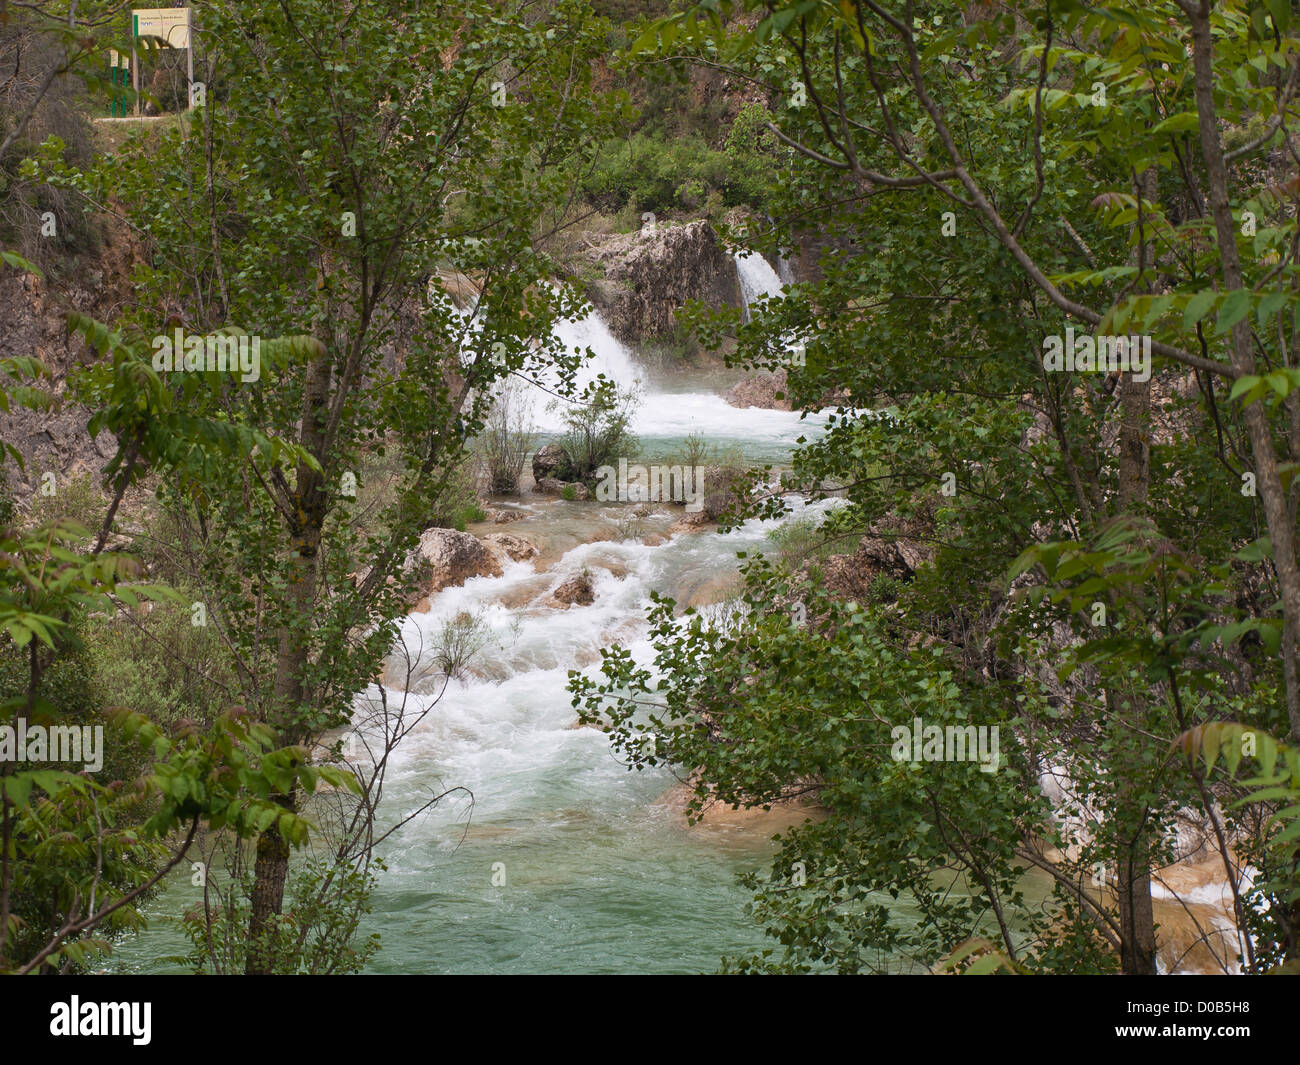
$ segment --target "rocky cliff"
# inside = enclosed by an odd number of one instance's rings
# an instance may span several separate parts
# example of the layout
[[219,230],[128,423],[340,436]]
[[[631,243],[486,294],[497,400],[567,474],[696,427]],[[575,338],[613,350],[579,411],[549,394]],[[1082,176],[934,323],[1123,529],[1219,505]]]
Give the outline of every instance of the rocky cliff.
[[0,272],[0,357],[27,356],[39,358],[52,374],[40,384],[59,401],[53,410],[37,412],[17,407],[0,415],[0,439],[17,447],[25,458],[25,470],[6,458],[3,468],[15,497],[25,499],[40,482],[43,473],[52,471],[62,476],[99,473],[115,451],[116,441],[106,432],[92,440],[87,430],[89,412],[65,399],[67,371],[92,355],[79,338],[68,334],[65,315],[72,310],[112,323],[133,298],[132,271],[144,258],[141,245],[125,227],[101,217],[105,231],[96,251],[58,259],[44,277],[5,268]]
[[589,284],[589,295],[619,340],[636,343],[672,334],[676,325],[675,312],[688,300],[699,300],[711,306],[742,306],[739,282],[734,262],[707,221],[699,220],[683,225],[660,224],[634,233],[610,236],[591,246],[590,260],[603,275]]

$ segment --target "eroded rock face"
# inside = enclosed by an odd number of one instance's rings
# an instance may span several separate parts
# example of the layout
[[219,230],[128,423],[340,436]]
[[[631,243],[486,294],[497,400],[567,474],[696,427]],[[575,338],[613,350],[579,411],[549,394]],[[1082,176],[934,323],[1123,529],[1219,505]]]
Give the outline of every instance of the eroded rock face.
[[594,589],[590,575],[584,572],[565,581],[557,587],[550,597],[549,601],[552,605],[568,607],[574,605],[590,605],[595,601]]
[[86,473],[98,477],[117,449],[116,440],[108,431],[91,438],[87,429],[91,411],[66,401],[66,375],[77,363],[95,360],[95,354],[67,326],[66,313],[72,309],[103,321],[113,321],[123,306],[137,299],[132,273],[137,264],[147,261],[143,245],[128,227],[111,219],[103,219],[103,246],[95,255],[67,256],[58,260],[60,279],[57,285],[49,280],[53,272],[48,263],[45,278],[6,268],[0,272],[0,357],[33,356],[41,360],[52,374],[39,385],[60,399],[60,405],[51,410],[33,411],[15,404],[8,413],[0,413],[0,439],[15,446],[26,460],[22,470],[7,454],[0,454],[12,494],[24,504],[39,486],[44,473],[55,473],[57,486]]
[[[773,372],[760,372],[739,382],[724,394],[725,401],[733,407],[742,408],[752,407],[788,411],[792,408],[787,392],[787,376],[785,370]],[[782,398],[777,399],[777,393],[782,393]]]
[[616,235],[595,249],[594,260],[604,271],[605,279],[592,284],[590,295],[616,337],[634,343],[671,334],[676,326],[675,312],[688,300],[699,300],[711,306],[741,306],[740,286],[734,262],[707,221],[699,220],[680,227],[663,224],[631,234]]
[[917,538],[919,530],[893,518],[885,518],[873,526],[870,534],[862,537],[854,555],[831,555],[823,564],[826,586],[837,597],[846,600],[863,599],[876,578],[883,576],[902,582],[911,580],[916,571],[933,556],[933,547]]
[[502,568],[494,553],[479,539],[470,534],[444,528],[431,528],[422,533],[417,547],[408,561],[408,567],[423,565],[428,567],[427,593],[432,594],[448,586],[460,585],[470,578],[480,576],[501,576]]

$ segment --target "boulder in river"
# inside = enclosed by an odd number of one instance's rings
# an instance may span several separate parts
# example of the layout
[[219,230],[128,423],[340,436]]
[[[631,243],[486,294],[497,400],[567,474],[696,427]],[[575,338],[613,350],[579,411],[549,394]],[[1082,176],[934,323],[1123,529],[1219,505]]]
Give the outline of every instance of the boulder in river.
[[487,520],[495,524],[504,524],[520,520],[526,517],[526,513],[522,510],[490,507],[486,507]]
[[535,491],[546,494],[563,495],[568,489],[573,500],[588,500],[590,496],[590,491],[584,483],[578,482],[567,482],[551,477],[539,479],[535,486]]
[[510,534],[502,533],[491,533],[483,537],[483,542],[488,548],[499,556],[503,555],[513,561],[522,561],[537,555],[540,551],[536,546],[525,538]]
[[548,600],[552,605],[568,607],[574,605],[591,605],[595,599],[594,589],[590,574],[584,571],[582,573],[565,581],[556,588]]
[[494,553],[473,535],[446,528],[431,528],[422,533],[418,544],[409,561],[409,565],[425,564],[429,572],[427,587],[430,595],[448,586],[460,585],[470,578],[480,576],[501,576],[502,568]]
[[532,470],[534,479],[539,485],[545,480],[555,480],[563,482],[569,478],[572,465],[570,457],[561,445],[552,443],[537,450],[532,459]]

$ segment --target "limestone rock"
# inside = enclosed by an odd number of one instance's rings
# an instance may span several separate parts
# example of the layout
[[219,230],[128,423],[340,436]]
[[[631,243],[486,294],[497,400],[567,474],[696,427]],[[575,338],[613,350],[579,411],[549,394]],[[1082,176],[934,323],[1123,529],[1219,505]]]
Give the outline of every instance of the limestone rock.
[[568,607],[574,605],[591,605],[595,599],[594,589],[590,575],[584,572],[565,581],[556,588],[547,601],[552,605]]
[[571,460],[561,445],[552,443],[537,450],[532,459],[532,469],[534,480],[540,485],[543,480],[551,480],[566,481],[571,469]]
[[537,481],[535,491],[545,494],[560,495],[564,493],[566,489],[573,489],[573,498],[577,500],[589,500],[590,492],[586,485],[580,482],[567,482],[551,477],[546,477]]
[[539,554],[539,549],[529,541],[521,537],[510,534],[500,533],[492,533],[483,537],[483,543],[499,557],[503,555],[513,561],[522,561]]
[[712,520],[704,510],[696,512],[688,512],[668,528],[667,533],[674,534],[688,532],[699,532],[711,524]]
[[[784,370],[773,372],[759,372],[739,382],[724,394],[724,400],[733,407],[744,408],[752,407],[788,411],[793,409],[787,392],[787,376]],[[783,393],[783,398],[777,400],[776,393]]]
[[487,519],[496,524],[504,524],[522,520],[526,515],[524,511],[513,509],[501,509],[493,507],[486,507]]
[[592,285],[589,295],[606,319],[612,332],[623,341],[635,342],[671,334],[676,326],[675,312],[688,300],[698,300],[712,306],[742,306],[739,281],[734,262],[707,221],[700,220],[681,226],[663,224],[634,233],[615,236],[594,249],[594,258],[606,277]]
[[493,552],[473,535],[446,528],[431,528],[422,533],[419,543],[408,562],[408,567],[422,564],[428,567],[427,589],[430,595],[448,586],[460,585],[474,576],[501,576],[502,568]]

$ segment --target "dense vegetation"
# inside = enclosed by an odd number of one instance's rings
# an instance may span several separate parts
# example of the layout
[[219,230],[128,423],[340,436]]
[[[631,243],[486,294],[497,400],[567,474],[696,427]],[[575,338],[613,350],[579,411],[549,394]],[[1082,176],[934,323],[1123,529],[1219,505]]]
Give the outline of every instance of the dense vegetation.
[[[102,481],[66,482],[52,498],[0,503],[0,720],[106,725],[107,759],[97,772],[0,762],[0,970],[74,971],[141,918],[138,905],[174,867],[201,856],[205,905],[187,916],[196,972],[358,972],[380,945],[357,932],[374,880],[386,757],[429,711],[356,699],[382,667],[417,579],[403,562],[424,528],[479,517],[470,470],[480,463],[494,492],[518,481],[530,440],[493,399],[508,378],[553,373],[570,392],[577,367],[551,330],[582,303],[564,240],[576,223],[635,230],[643,214],[710,219],[733,243],[810,262],[805,278],[755,315],[694,305],[682,320],[735,366],[781,370],[797,410],[840,403],[826,436],[800,448],[781,492],[759,471],[730,520],[781,513],[787,491],[840,501],[815,525],[788,527],[778,552],[748,560],[735,609],[704,617],[661,598],[651,613],[655,668],[612,646],[597,676],[571,674],[573,702],[636,767],[670,764],[692,779],[692,810],[813,796],[825,815],[787,833],[769,876],[751,878],[754,913],[781,946],[722,966],[760,973],[958,968],[1043,973],[1155,973],[1160,872],[1183,856],[1178,826],[1195,822],[1231,891],[1237,933],[1202,932],[1227,969],[1291,970],[1300,958],[1300,554],[1300,368],[1297,364],[1300,31],[1286,2],[1169,0],[1134,6],[713,0],[691,5],[486,2],[448,8],[307,0],[274,5],[204,2],[195,76],[213,88],[201,105],[96,153],[90,128],[107,48],[129,49],[111,3],[10,11],[0,33],[0,271],[60,276],[113,240],[145,246],[130,305],[68,318],[90,355],[59,381],[115,444]],[[575,482],[630,447],[628,398],[597,389],[566,420]],[[261,376],[158,371],[157,337],[259,335]],[[996,766],[898,756],[896,733],[919,719],[942,729],[996,729]],[[1149,337],[1150,367],[1056,373],[1042,358],[1057,337]],[[0,359],[0,409],[49,409],[52,370],[28,351]],[[830,563],[845,551],[863,574],[889,545],[907,545],[908,565],[856,584]],[[385,737],[374,758],[346,763],[339,737],[349,723]],[[477,298],[467,310],[434,277],[473,277]],[[62,250],[38,238],[52,212]],[[477,638],[470,618],[448,646]]]

